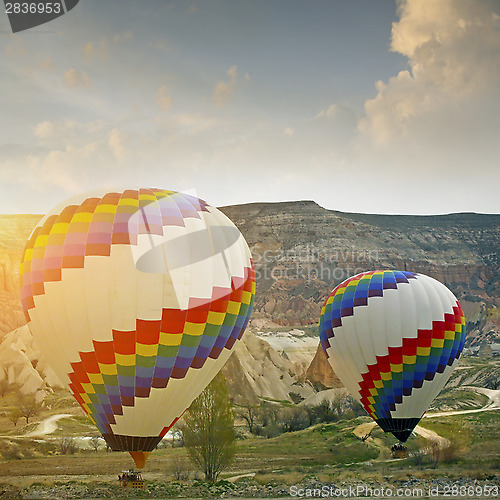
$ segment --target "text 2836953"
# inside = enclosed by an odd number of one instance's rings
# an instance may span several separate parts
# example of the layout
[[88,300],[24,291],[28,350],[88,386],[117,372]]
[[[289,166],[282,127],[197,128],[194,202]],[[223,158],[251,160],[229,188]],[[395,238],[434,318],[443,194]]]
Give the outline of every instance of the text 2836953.
[[57,14],[62,13],[63,10],[60,2],[55,1],[53,2],[5,2],[6,14]]

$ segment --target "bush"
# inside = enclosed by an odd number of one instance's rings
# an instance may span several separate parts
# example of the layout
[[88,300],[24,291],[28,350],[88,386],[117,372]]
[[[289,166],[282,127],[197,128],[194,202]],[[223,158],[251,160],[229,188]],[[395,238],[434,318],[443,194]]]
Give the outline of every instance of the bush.
[[309,418],[307,412],[303,408],[297,407],[296,408],[288,409],[282,416],[282,427],[285,432],[293,432],[307,428],[309,425]]
[[22,457],[22,455],[19,448],[16,444],[10,443],[9,442],[1,452],[2,457],[7,460],[20,460]]
[[446,444],[441,447],[442,460],[446,463],[456,462],[459,454],[459,447],[456,441],[452,440]]
[[78,450],[75,439],[72,437],[62,437],[64,438],[60,438],[58,446],[59,453],[63,455],[76,453]]
[[180,481],[184,481],[188,479],[190,474],[190,468],[188,462],[177,455],[174,455],[170,461],[170,465],[169,469],[171,473],[175,480]]

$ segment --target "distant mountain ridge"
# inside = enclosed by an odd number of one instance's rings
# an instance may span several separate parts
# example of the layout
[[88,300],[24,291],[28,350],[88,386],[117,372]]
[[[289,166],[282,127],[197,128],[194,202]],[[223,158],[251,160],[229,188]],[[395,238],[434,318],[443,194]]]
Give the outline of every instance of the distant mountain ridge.
[[[468,321],[468,345],[497,342],[500,337],[499,293],[500,289],[500,215],[471,213],[427,216],[354,214],[324,209],[312,201],[253,203],[220,208],[241,230],[253,253],[257,275],[257,295],[251,325],[265,331],[265,325],[292,327],[316,324],[322,304],[331,289],[350,275],[363,271],[392,268],[425,273],[446,284],[461,301]],[[19,300],[19,267],[25,244],[32,230],[43,215],[0,215],[0,337],[23,325],[24,319]],[[306,376],[317,385],[334,386],[338,383],[318,350]],[[250,378],[245,385],[247,391],[254,394],[268,390],[257,381]],[[256,364],[242,351],[243,357],[251,367]],[[281,369],[289,371],[288,365],[280,361]],[[235,364],[231,369],[234,373],[242,373]],[[253,340],[252,347],[262,344]],[[282,387],[281,396],[287,394]]]
[[497,311],[500,304],[500,215],[470,213],[443,215],[382,215],[347,213],[325,209],[312,201],[276,203],[255,203],[225,207],[221,209],[240,228],[253,253],[258,278],[254,318],[264,318],[285,326],[308,325],[316,322],[324,299],[334,286],[353,274],[376,269],[392,269],[409,270],[430,275],[448,286],[467,309],[477,311],[477,305],[482,304],[482,311],[469,326],[471,342],[478,336],[492,333],[493,338],[499,338],[500,326]]

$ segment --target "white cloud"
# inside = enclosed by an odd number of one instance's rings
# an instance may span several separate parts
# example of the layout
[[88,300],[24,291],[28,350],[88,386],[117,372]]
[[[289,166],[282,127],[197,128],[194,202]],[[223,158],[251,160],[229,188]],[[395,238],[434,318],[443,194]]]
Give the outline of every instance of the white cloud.
[[86,72],[82,70],[79,70],[75,68],[71,68],[65,72],[64,77],[64,81],[65,85],[69,88],[86,87],[90,84],[88,76]]
[[[219,81],[216,85],[214,89],[212,99],[218,108],[226,105],[233,95],[235,91],[238,81],[238,69],[235,64],[228,69],[227,74],[229,77],[229,81]],[[246,74],[244,79],[248,80],[250,75]]]
[[81,190],[80,179],[85,177],[87,163],[89,158],[92,157],[95,150],[95,144],[91,143],[81,148],[77,149],[71,146],[67,146],[65,150],[53,150],[43,155],[36,156],[30,155],[25,159],[28,175],[19,177],[20,180],[28,184],[34,191],[42,191],[48,186],[55,186],[62,189],[68,193],[74,193]]
[[110,131],[108,139],[108,145],[113,155],[119,160],[123,160],[127,155],[127,150],[125,145],[126,141],[124,133],[115,128]]
[[172,102],[171,96],[168,94],[169,90],[166,86],[162,86],[157,90],[156,97],[156,101],[159,106],[162,110],[166,111],[170,110]]
[[49,138],[54,135],[54,130],[55,128],[53,123],[46,121],[39,123],[34,129],[34,134],[36,138],[43,139]]
[[[365,117],[360,123],[360,130],[371,137],[375,143],[386,143],[406,137],[419,138],[421,133],[428,134],[429,128],[441,136],[441,131],[436,128],[444,125],[455,128],[457,124],[453,123],[455,112],[462,108],[469,113],[475,114],[474,109],[482,112],[482,103],[490,99],[497,100],[500,81],[500,18],[491,9],[492,2],[470,0],[438,0],[431,2],[416,0],[408,0],[399,2],[400,21],[393,23],[391,49],[408,57],[410,70],[401,72],[386,83],[377,82],[377,96],[365,103]],[[480,117],[461,114],[461,123],[474,121]]]
[[[365,116],[359,121],[357,149],[350,160],[376,170],[379,176],[400,181],[404,179],[428,193],[432,192],[431,185],[444,185],[450,179],[474,173],[477,185],[496,173],[498,168],[497,138],[500,107],[500,18],[492,7],[496,4],[487,0],[480,2],[473,0],[438,0],[434,1],[407,0],[399,2],[400,21],[393,23],[391,49],[408,57],[409,69],[402,71],[387,81],[376,83],[377,96],[365,102]],[[437,193],[427,195],[438,200]]]

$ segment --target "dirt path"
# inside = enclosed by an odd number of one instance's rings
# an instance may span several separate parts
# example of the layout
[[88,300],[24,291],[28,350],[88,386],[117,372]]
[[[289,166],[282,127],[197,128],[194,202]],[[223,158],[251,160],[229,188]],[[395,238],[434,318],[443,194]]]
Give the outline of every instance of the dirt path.
[[[431,418],[476,413],[486,411],[491,411],[500,410],[500,390],[495,390],[478,387],[469,386],[465,386],[462,388],[472,390],[485,395],[489,398],[488,402],[483,408],[471,410],[462,410],[430,413],[426,413],[422,418]],[[417,425],[414,430],[415,433],[430,441],[438,443],[440,447],[448,446],[449,442],[447,439],[430,430]],[[353,432],[359,439],[367,439],[376,424],[375,422],[367,422],[356,427]]]
[[353,431],[353,432],[356,436],[357,437],[361,439],[366,439],[370,434],[373,429],[377,424],[373,421],[374,422],[369,422],[358,425]]
[[475,390],[473,391],[486,395],[489,399],[489,403],[482,408],[485,410],[489,410],[500,409],[500,390],[496,390],[479,387],[467,386],[463,388]]
[[29,433],[24,435],[24,437],[38,437],[47,435],[52,433],[56,431],[58,427],[56,422],[62,418],[71,417],[75,415],[65,413],[67,414],[57,414],[47,418],[38,424],[37,428]]
[[414,430],[414,432],[429,441],[435,442],[442,448],[449,445],[449,440],[439,435],[435,432],[431,430],[423,428],[419,425],[417,425]]

